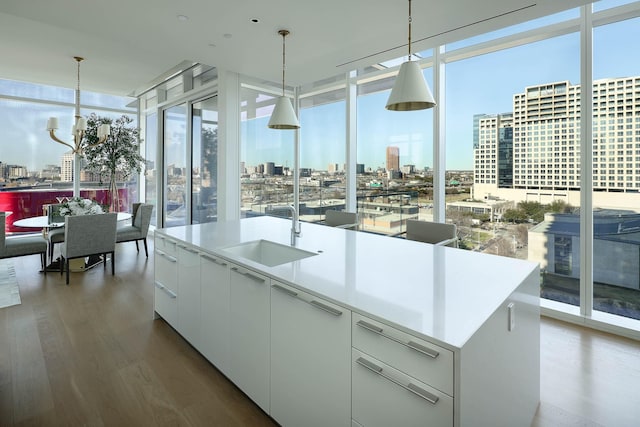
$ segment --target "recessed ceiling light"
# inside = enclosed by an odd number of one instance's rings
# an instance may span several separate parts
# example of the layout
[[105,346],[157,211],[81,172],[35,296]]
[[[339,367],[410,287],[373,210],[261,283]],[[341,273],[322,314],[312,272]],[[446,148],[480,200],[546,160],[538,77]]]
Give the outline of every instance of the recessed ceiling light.
[[232,38],[232,34],[229,33],[225,33],[223,36],[223,37],[228,39]]
[[257,18],[252,18],[250,21],[250,22],[255,23],[259,23],[259,19]]
[[212,48],[214,48],[217,46],[213,43],[209,43],[208,46]]
[[177,19],[180,21],[188,21],[189,19],[189,17],[185,15],[177,15]]

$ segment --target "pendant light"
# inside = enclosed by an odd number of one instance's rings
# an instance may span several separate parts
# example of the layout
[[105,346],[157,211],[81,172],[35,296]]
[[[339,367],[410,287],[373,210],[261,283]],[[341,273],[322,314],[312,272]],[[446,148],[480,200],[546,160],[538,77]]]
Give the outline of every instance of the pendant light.
[[408,60],[402,64],[393,86],[392,90],[386,105],[386,109],[396,111],[411,111],[432,108],[436,105],[433,96],[426,83],[420,67],[418,63],[411,61],[412,52],[411,49],[411,0],[409,1],[408,40]]
[[300,125],[292,106],[291,102],[288,97],[285,96],[285,37],[291,32],[283,29],[278,31],[278,34],[282,36],[283,43],[282,56],[282,95],[278,99],[267,126],[272,129],[278,129],[291,130],[300,128]]

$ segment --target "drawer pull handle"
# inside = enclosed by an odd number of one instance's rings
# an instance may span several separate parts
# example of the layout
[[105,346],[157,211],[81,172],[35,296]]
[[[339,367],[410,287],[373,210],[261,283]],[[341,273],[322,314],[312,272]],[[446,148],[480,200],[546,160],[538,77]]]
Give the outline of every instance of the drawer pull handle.
[[215,258],[205,255],[201,254],[201,257],[205,259],[221,266],[225,266],[228,264]]
[[279,285],[275,284],[271,286],[273,287],[271,288],[277,289],[277,290],[286,294],[292,297],[298,297],[298,293],[295,292],[289,289]]
[[384,372],[383,368],[366,359],[360,356],[356,361],[357,363],[375,373],[397,385],[414,394],[434,405],[436,404],[439,399],[439,397],[411,383],[407,385],[404,384]]
[[194,254],[198,254],[199,252],[196,250],[190,248],[184,245],[179,245],[179,247],[187,252]]
[[383,329],[371,324],[361,320],[357,322],[357,325],[378,334],[382,334],[383,333]]
[[177,262],[177,260],[175,257],[168,255],[165,253],[159,250],[156,250],[156,253],[162,257],[173,263]]
[[436,404],[439,399],[439,397],[428,392],[420,387],[417,386],[411,383],[409,383],[406,387],[408,390],[431,403],[432,404]]
[[439,356],[439,352],[422,345],[418,343],[412,342],[414,341],[409,341],[406,345],[410,348],[414,350],[424,354],[435,359]]
[[276,289],[291,297],[296,298],[330,314],[336,316],[341,316],[342,312],[336,309],[316,300],[307,301],[303,298],[299,296],[297,292],[276,284],[271,287]]
[[177,294],[172,291],[165,286],[161,283],[157,281],[154,282],[156,288],[157,288],[163,291],[173,299],[177,298]]
[[265,282],[265,279],[262,278],[251,273],[242,271],[235,267],[233,267],[232,270],[253,280],[259,282]]
[[388,334],[384,333],[383,329],[375,325],[369,323],[362,320],[359,320],[356,324],[361,327],[407,347],[420,353],[435,359],[439,356],[439,352],[429,348],[423,345],[413,342],[414,341],[405,342]]
[[310,300],[309,304],[315,307],[335,316],[341,316],[342,312],[327,305],[315,300]]

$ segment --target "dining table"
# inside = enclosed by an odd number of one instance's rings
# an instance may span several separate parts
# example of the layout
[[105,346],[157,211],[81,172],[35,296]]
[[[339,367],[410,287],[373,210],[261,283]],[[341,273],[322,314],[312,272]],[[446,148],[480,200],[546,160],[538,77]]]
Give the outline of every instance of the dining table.
[[[38,228],[42,229],[43,237],[46,237],[48,230],[55,228],[59,228],[64,227],[65,223],[63,222],[50,222],[49,215],[41,215],[43,216],[38,216],[20,219],[13,222],[14,226],[26,228]],[[70,271],[78,272],[79,271],[85,271],[103,262],[102,257],[98,255],[90,257],[86,260],[81,258],[72,260],[70,262]],[[126,212],[117,212],[117,219],[118,222],[127,220],[131,218],[133,214]],[[59,271],[60,267],[58,263],[62,261],[57,260],[45,267],[49,271]]]
[[[37,228],[46,229],[63,227],[65,222],[49,222],[49,218],[46,214],[41,216],[38,216],[20,219],[13,222],[14,226],[26,228]],[[118,212],[117,221],[124,221],[131,218],[133,214],[126,212]]]

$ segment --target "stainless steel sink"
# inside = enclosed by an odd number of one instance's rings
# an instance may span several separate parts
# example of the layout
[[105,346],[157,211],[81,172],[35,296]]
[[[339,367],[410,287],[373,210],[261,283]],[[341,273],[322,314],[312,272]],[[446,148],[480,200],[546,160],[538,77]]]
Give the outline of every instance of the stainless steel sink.
[[272,267],[302,259],[317,255],[317,253],[307,251],[270,241],[261,239],[261,240],[247,242],[225,248],[223,250],[232,254],[255,262],[267,266]]

